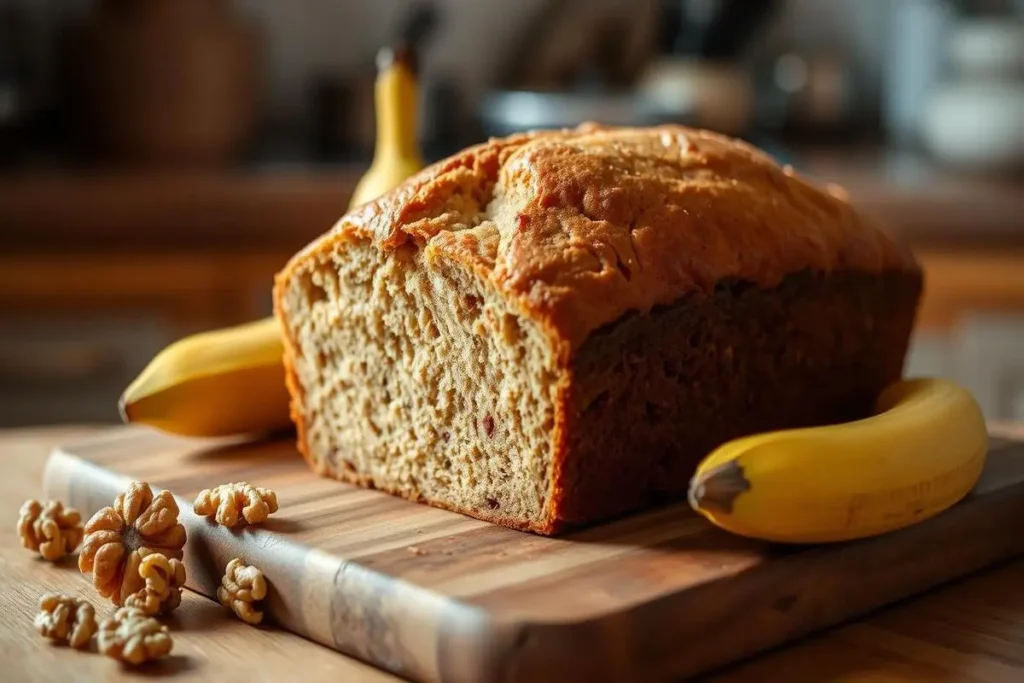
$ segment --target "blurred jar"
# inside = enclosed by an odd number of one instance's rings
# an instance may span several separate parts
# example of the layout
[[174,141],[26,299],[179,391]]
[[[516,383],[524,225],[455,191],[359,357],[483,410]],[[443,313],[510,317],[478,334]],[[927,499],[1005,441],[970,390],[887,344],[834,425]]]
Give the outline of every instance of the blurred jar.
[[947,66],[945,58],[945,45],[955,16],[947,0],[900,0],[886,5],[888,34],[882,76],[882,123],[890,142],[900,146],[915,147],[920,141],[920,128],[929,97],[940,84]]
[[928,151],[941,162],[973,170],[998,171],[1014,171],[1024,168],[1024,24],[1011,18],[968,20],[957,25],[948,44],[948,54],[953,76],[929,98],[922,126],[922,134]]
[[103,161],[153,167],[218,166],[236,161],[252,135],[256,119],[262,49],[260,32],[235,12],[229,0],[94,0],[86,16],[68,30],[65,69],[70,98],[69,117],[78,138]]

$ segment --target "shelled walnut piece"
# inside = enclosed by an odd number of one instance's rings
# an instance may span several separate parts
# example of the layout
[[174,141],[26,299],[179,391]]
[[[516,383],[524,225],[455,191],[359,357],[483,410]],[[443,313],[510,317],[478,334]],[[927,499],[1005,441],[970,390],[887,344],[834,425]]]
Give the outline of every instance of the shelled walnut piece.
[[18,527],[18,531],[23,547],[39,552],[42,557],[49,561],[56,561],[75,550],[83,540],[83,531],[80,512],[72,508],[65,509],[60,501],[48,501],[44,507],[35,499],[29,499],[21,506]]
[[138,569],[140,577],[145,581],[145,586],[138,592],[128,596],[124,602],[125,606],[139,608],[148,615],[168,614],[179,606],[182,598],[181,592],[186,580],[185,566],[179,559],[168,558],[162,554],[142,549],[138,552],[143,556]]
[[273,490],[253,486],[246,482],[234,482],[201,491],[194,502],[194,513],[205,516],[214,515],[218,524],[232,528],[243,518],[249,525],[264,522],[270,515],[278,510],[277,496]]
[[113,617],[106,619],[100,624],[97,639],[98,651],[104,655],[136,665],[165,656],[172,650],[173,642],[168,627],[164,625],[138,608],[122,607],[116,611]]
[[228,563],[217,594],[221,604],[230,609],[242,620],[252,625],[258,625],[262,620],[263,612],[255,608],[255,604],[266,597],[267,589],[267,583],[261,571],[256,567],[244,565],[241,559],[235,558]]
[[131,595],[144,590],[146,582],[140,572],[140,565],[145,557],[155,551],[169,559],[181,560],[186,539],[185,529],[178,521],[179,510],[171,493],[163,490],[155,496],[147,483],[132,481],[124,492],[117,496],[113,505],[100,510],[85,524],[85,536],[79,556],[79,568],[84,573],[91,573],[94,585],[100,594],[120,606]]
[[98,630],[93,606],[85,600],[56,593],[46,593],[39,600],[39,611],[34,620],[34,625],[39,634],[54,641],[65,642],[72,647],[79,649],[88,647],[93,634]]

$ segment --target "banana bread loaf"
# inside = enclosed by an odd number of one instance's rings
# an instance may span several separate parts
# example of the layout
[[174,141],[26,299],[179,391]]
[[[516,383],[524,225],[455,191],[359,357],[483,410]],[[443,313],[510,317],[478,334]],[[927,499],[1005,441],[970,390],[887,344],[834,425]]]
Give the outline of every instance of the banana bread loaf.
[[276,279],[274,297],[285,338],[285,360],[299,449],[315,472],[524,530],[548,535],[684,496],[696,462],[718,444],[752,432],[845,420],[867,415],[878,391],[901,375],[923,279],[911,254],[856,212],[838,191],[816,188],[753,147],[713,133],[676,126],[632,129],[584,125],[572,130],[521,134],[480,144],[432,165],[383,197],[349,211],[334,228],[294,256]]

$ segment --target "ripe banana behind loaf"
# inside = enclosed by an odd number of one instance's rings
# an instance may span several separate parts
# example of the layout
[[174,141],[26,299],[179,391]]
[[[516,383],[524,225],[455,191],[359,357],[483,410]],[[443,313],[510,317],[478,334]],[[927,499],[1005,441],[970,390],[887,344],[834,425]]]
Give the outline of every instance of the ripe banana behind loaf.
[[374,156],[371,166],[358,183],[351,201],[353,207],[374,199],[422,169],[424,165],[417,143],[417,95],[416,80],[411,63],[411,54],[405,50],[383,50],[379,58],[380,70],[375,86],[377,136]]
[[908,526],[940,513],[962,499],[977,483],[987,456],[987,428],[980,408],[968,391],[945,379],[925,378],[897,381],[880,395],[874,415],[851,423],[764,433],[728,442],[707,456],[699,466],[690,484],[690,505],[719,527],[740,535],[777,542],[802,543],[841,541],[877,535]]
[[[290,425],[289,400],[284,380],[283,346],[277,321],[271,317],[253,323],[204,333],[180,340],[159,353],[121,396],[120,408],[123,421],[146,424],[169,433],[191,436],[219,436],[265,432]],[[416,144],[416,79],[405,54],[393,55],[387,50],[376,83],[376,97],[378,140],[372,165],[358,184],[351,201],[352,206],[369,201],[396,186],[424,166]]]

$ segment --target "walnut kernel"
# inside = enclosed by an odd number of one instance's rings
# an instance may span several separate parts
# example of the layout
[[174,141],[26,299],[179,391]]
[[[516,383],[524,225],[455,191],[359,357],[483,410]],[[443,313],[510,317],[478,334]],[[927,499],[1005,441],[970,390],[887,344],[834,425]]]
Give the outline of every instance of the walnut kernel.
[[34,499],[25,501],[21,508],[18,526],[18,532],[24,547],[34,551],[38,551],[43,558],[49,561],[56,561],[75,550],[82,541],[83,531],[80,512],[72,508],[64,509],[62,502],[50,501],[44,506]]
[[145,581],[145,586],[138,592],[128,596],[124,602],[125,606],[139,608],[148,615],[164,614],[169,613],[180,605],[182,597],[181,592],[186,580],[185,566],[179,559],[165,557],[162,553],[150,552],[146,549],[140,549],[141,561],[138,568],[139,575]]
[[228,563],[217,594],[221,604],[230,609],[240,618],[249,624],[256,625],[262,621],[263,612],[255,608],[255,604],[266,597],[267,589],[267,584],[261,571],[256,567],[244,565],[240,559],[236,558]]
[[174,645],[168,627],[164,625],[138,608],[122,607],[116,611],[113,617],[106,619],[100,624],[97,639],[98,650],[106,656],[136,665],[167,655]]
[[35,616],[34,625],[39,634],[54,641],[65,642],[72,647],[80,649],[88,646],[92,636],[98,630],[93,606],[85,600],[56,593],[47,593],[40,598],[39,605],[40,612]]
[[110,598],[115,605],[122,605],[127,597],[145,589],[145,580],[138,571],[143,558],[154,551],[168,558],[181,559],[186,537],[185,529],[178,521],[178,507],[170,492],[164,490],[154,497],[149,484],[133,481],[125,491],[117,496],[112,506],[101,509],[85,525],[85,538],[79,556],[79,568],[84,573],[92,573],[93,583],[100,595]]
[[270,514],[278,510],[277,494],[269,489],[253,486],[245,482],[234,482],[201,491],[194,502],[194,510],[196,514],[207,516],[214,515],[218,524],[233,528],[243,518],[249,525],[265,521]]

